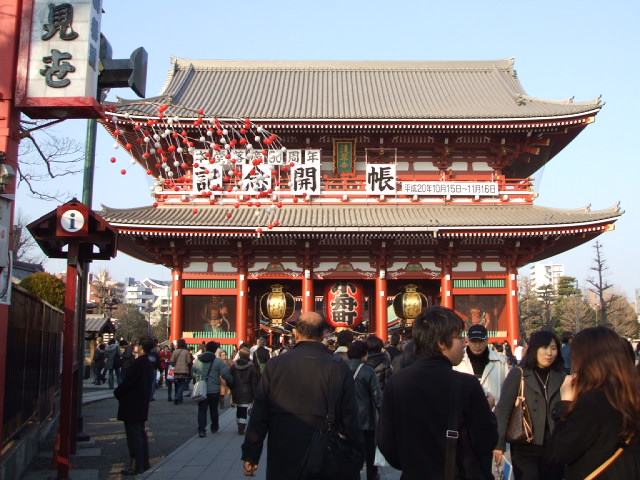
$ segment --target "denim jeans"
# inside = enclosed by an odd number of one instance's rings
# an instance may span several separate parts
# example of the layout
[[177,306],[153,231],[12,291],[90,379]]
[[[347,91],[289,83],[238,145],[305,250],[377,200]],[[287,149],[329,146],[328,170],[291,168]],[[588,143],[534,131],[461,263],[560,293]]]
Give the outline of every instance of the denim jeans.
[[182,403],[183,401],[183,395],[187,382],[187,378],[178,378],[174,380],[175,384],[175,392],[174,401],[178,403]]
[[211,420],[210,426],[213,432],[217,431],[219,427],[218,416],[219,393],[208,393],[205,399],[198,402],[198,432],[206,432],[207,412],[208,408]]

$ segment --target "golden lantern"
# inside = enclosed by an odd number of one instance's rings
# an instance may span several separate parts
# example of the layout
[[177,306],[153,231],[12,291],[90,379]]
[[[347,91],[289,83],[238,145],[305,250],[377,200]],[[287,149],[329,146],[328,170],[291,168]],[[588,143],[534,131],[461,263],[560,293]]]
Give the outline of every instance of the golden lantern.
[[416,290],[420,287],[414,284],[411,284],[404,286],[405,292],[396,295],[393,300],[393,305],[394,311],[397,317],[402,319],[405,326],[410,326],[413,322],[428,306],[428,300],[426,296]]
[[283,292],[284,286],[279,284],[270,285],[271,292],[263,295],[260,301],[260,309],[263,316],[269,320],[270,326],[275,327],[282,327],[285,320],[291,317],[294,311],[295,305],[295,299],[289,292]]

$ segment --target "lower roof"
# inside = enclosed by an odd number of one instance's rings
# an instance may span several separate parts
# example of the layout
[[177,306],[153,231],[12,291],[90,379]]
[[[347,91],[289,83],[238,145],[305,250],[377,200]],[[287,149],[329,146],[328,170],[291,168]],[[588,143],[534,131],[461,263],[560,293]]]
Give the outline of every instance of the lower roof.
[[278,226],[273,228],[273,233],[300,232],[328,233],[343,232],[387,232],[391,233],[408,232],[486,231],[541,230],[552,228],[571,228],[586,227],[615,222],[624,212],[617,206],[592,212],[589,208],[573,209],[562,209],[530,205],[424,205],[418,204],[396,205],[317,205],[303,203],[275,208],[242,206],[238,209],[231,205],[185,204],[152,206],[126,209],[115,209],[104,206],[100,215],[115,227],[157,232],[192,232],[196,233],[255,232],[258,228],[279,222]]

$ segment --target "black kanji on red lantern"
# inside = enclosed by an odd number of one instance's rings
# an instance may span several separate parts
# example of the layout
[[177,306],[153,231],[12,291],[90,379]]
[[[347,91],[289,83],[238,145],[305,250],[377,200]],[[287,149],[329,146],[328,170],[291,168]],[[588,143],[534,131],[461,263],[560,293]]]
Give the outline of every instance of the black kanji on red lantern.
[[332,313],[333,321],[338,324],[345,324],[352,327],[355,324],[359,314],[359,303],[355,296],[357,288],[354,284],[347,282],[340,282],[333,285],[330,292],[334,295],[334,299],[330,302],[330,306]]

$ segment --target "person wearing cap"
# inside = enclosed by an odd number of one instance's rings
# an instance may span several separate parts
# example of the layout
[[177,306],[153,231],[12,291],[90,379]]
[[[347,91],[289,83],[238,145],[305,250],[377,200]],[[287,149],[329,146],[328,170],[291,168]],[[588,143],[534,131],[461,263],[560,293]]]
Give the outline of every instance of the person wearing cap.
[[467,344],[462,362],[453,368],[457,371],[474,375],[478,378],[485,392],[489,405],[493,408],[500,398],[501,388],[504,381],[509,371],[509,367],[504,357],[496,353],[493,349],[489,348],[488,333],[485,327],[479,324],[470,326],[467,333]]

